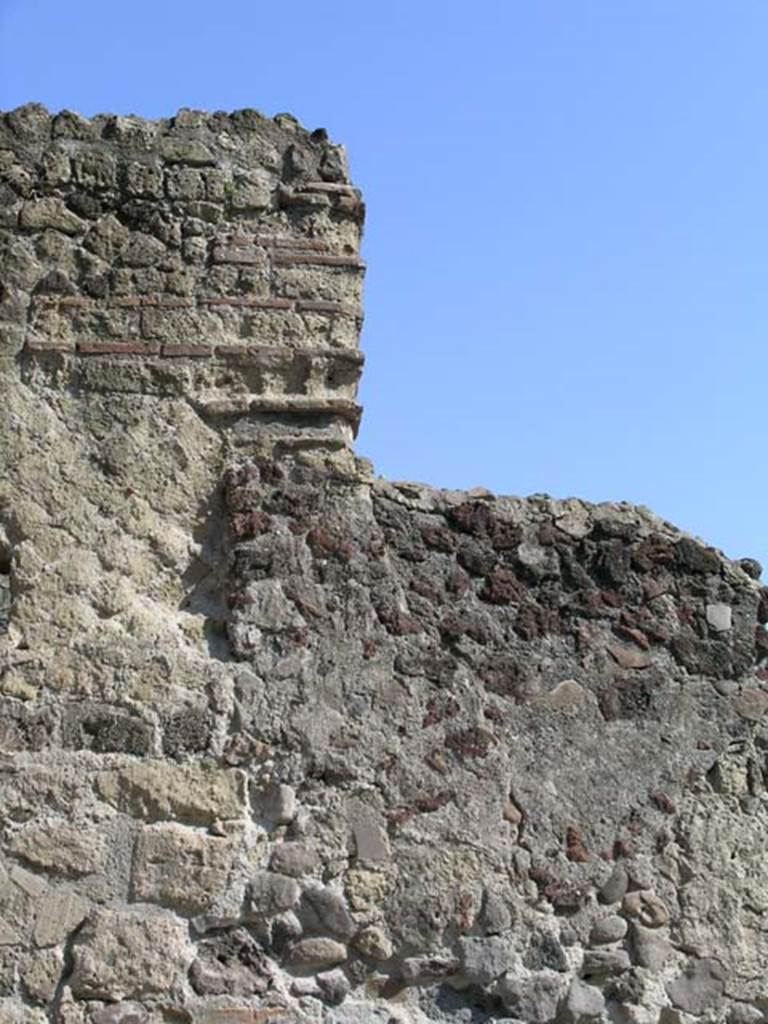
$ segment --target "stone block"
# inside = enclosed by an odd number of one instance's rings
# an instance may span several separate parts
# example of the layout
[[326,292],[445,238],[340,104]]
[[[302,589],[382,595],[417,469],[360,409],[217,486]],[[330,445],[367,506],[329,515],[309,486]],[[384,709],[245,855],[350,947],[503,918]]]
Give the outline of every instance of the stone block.
[[627,932],[627,923],[625,919],[618,915],[610,915],[599,919],[593,925],[590,932],[590,944],[595,945],[608,944],[621,941]]
[[89,901],[76,892],[60,887],[52,887],[47,890],[36,903],[33,933],[33,940],[38,947],[54,946],[65,942],[67,938],[87,916],[90,905]]
[[605,1009],[606,1004],[604,995],[599,988],[586,984],[579,979],[574,979],[569,989],[563,1013],[564,1020],[570,1024],[588,1024],[588,1022],[600,1020]]
[[720,1007],[725,986],[725,980],[722,965],[712,958],[690,959],[683,972],[666,984],[666,992],[673,1005],[684,1012],[697,1016],[709,1011],[716,1010]]
[[54,820],[38,822],[33,821],[24,825],[9,838],[8,847],[11,852],[22,857],[31,864],[55,874],[70,876],[86,875],[103,871],[105,867],[108,853],[108,842],[103,830]]
[[724,632],[729,631],[732,627],[732,610],[731,606],[723,603],[713,603],[707,605],[705,610],[707,623],[715,632]]
[[242,772],[235,769],[223,769],[201,762],[177,764],[159,760],[149,760],[100,774],[97,779],[97,789],[101,798],[120,811],[150,822],[175,819],[186,824],[210,825],[219,820],[243,818],[245,811],[245,781]]
[[331,967],[344,962],[347,958],[347,949],[345,945],[327,937],[309,937],[301,940],[292,948],[288,962],[293,969],[305,971],[313,971]]
[[68,234],[79,234],[85,230],[87,224],[82,219],[68,209],[61,199],[54,197],[48,197],[26,202],[22,205],[19,220],[20,225],[24,228],[41,230],[50,228]]
[[104,907],[94,912],[78,934],[72,949],[73,967],[69,985],[76,998],[116,1001],[128,999],[145,999],[154,995],[166,997],[183,982],[193,955],[186,923],[167,911],[132,908],[128,909]]
[[268,871],[263,871],[256,875],[248,885],[246,906],[248,917],[254,921],[272,917],[292,909],[298,904],[301,890],[296,880],[287,876]]
[[296,878],[311,874],[317,870],[320,862],[316,852],[299,842],[283,842],[274,846],[271,853],[270,866],[272,871]]
[[254,789],[252,793],[254,812],[256,816],[278,825],[289,824],[296,815],[297,803],[294,789],[290,786],[274,782]]
[[316,883],[308,883],[304,889],[298,915],[308,930],[329,933],[347,941],[355,934],[357,927],[343,897],[329,888]]
[[496,935],[487,937],[466,937],[459,939],[459,955],[462,973],[469,984],[485,987],[508,971],[513,961],[513,947],[509,940]]
[[137,838],[133,862],[132,879],[132,892],[134,900],[172,908],[184,914],[193,915],[206,913],[227,888],[237,850],[237,841],[232,838],[213,836],[176,823],[160,823],[142,827]]

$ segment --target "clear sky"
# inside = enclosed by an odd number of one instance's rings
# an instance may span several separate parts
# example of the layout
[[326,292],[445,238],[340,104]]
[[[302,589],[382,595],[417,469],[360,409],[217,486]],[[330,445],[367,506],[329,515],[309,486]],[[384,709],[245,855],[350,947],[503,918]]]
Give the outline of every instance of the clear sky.
[[765,0],[394,0],[272,1],[131,0],[128,4],[89,0],[0,0],[0,108],[35,99],[54,109],[166,116],[182,106],[293,112],[309,128],[323,126],[349,149],[353,174],[368,200],[364,416],[358,447],[383,475],[450,486],[484,485],[500,493],[568,495],[639,502],[737,557],[749,554],[768,564],[768,475],[765,470],[768,285],[768,5]]

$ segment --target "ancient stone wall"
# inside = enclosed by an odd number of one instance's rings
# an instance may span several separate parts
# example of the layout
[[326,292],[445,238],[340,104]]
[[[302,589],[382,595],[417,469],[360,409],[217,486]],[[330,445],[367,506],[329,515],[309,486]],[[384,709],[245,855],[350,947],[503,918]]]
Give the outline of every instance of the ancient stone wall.
[[253,1024],[265,1022],[513,1024],[759,1024],[768,1015],[768,633],[768,596],[750,559],[735,563],[639,507],[446,491],[376,480],[349,448],[357,414],[361,196],[348,184],[340,149],[286,117],[184,113],[167,122],[57,115],[29,107],[4,115],[0,128],[0,352],[0,1024]]
[[27,383],[68,391],[183,395],[210,416],[247,412],[304,416],[318,414],[356,428],[360,412],[354,402],[361,361],[358,349],[363,265],[358,254],[363,208],[359,192],[348,183],[343,150],[327,142],[324,131],[308,134],[286,115],[270,121],[253,112],[209,116],[187,110],[164,123],[114,117],[84,119],[66,112],[53,117],[32,105],[6,115],[0,128],[0,256],[5,286],[0,311],[3,357],[21,354],[22,377]]

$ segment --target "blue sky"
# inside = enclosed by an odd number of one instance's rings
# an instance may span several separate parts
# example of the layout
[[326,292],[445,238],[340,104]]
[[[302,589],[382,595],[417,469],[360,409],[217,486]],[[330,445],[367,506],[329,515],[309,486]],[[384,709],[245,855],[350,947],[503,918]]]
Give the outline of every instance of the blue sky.
[[768,366],[768,4],[763,0],[477,0],[473,3],[336,0],[330,5],[298,0],[289,5],[240,0],[214,5],[193,0],[110,4],[88,0],[0,0],[0,108],[36,99],[50,107],[167,116],[181,106],[221,109],[256,107],[269,115],[286,110],[348,145],[354,177],[368,200],[364,402],[366,410],[358,447],[385,476],[463,487],[482,484],[500,493],[569,495],[639,502],[735,556],[754,555],[768,565],[767,482],[763,467]]

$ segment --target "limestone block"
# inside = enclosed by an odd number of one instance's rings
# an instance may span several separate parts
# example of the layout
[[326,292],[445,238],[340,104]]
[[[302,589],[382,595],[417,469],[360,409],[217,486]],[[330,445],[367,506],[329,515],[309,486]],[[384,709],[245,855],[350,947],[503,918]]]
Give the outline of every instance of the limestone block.
[[52,887],[36,902],[33,935],[34,943],[39,947],[47,947],[63,943],[70,934],[86,917],[90,904],[84,897],[73,891],[60,887]]
[[59,948],[48,948],[43,950],[38,950],[23,960],[20,967],[20,975],[24,988],[34,1002],[45,1005],[49,1003],[54,995],[61,975],[64,969],[64,958],[63,951]]
[[341,1004],[350,992],[350,983],[343,970],[338,968],[320,973],[315,977],[321,999],[326,1003],[333,1006]]
[[271,854],[270,867],[272,871],[297,878],[315,872],[319,866],[319,858],[315,852],[302,843],[289,841],[280,843],[274,846]]
[[198,955],[190,970],[190,979],[193,987],[199,995],[217,995],[246,996],[265,993],[273,978],[273,968],[261,948],[247,931],[240,929],[220,932],[202,942],[198,948]]
[[107,838],[102,831],[92,827],[82,827],[58,821],[32,822],[25,825],[9,839],[9,849],[30,863],[56,874],[77,876],[95,873],[104,870],[108,853]]
[[346,805],[355,856],[360,865],[370,864],[374,865],[390,860],[390,849],[384,820],[377,811],[358,800],[349,800]]
[[693,959],[689,961],[682,973],[666,984],[666,992],[674,1006],[690,1014],[699,1015],[718,1008],[721,1004],[725,981],[722,966],[719,962],[710,958],[705,958],[700,960]]
[[173,819],[189,824],[210,825],[219,820],[242,818],[245,812],[245,786],[243,774],[235,769],[222,769],[200,762],[176,764],[167,761],[155,760],[134,764],[115,771],[105,772],[98,777],[97,788],[101,798],[119,810],[150,822]]
[[203,914],[213,906],[220,895],[227,887],[238,845],[232,838],[212,836],[176,823],[159,823],[142,827],[138,835],[134,855],[132,877],[132,894],[136,901],[153,903],[172,908],[189,915]]
[[82,219],[68,209],[60,198],[49,197],[28,201],[22,205],[20,216],[20,223],[22,227],[30,229],[44,229],[49,228],[60,231],[66,234],[77,234],[85,230],[86,224]]
[[639,965],[655,972],[660,972],[672,952],[672,946],[667,936],[659,930],[645,927],[638,922],[632,922],[631,939],[634,958]]
[[169,912],[160,910],[128,909],[104,907],[94,912],[80,932],[73,947],[73,971],[70,981],[72,992],[78,998],[107,1000],[142,999],[152,995],[166,995],[183,981],[192,958],[193,952],[189,942],[187,924]]

